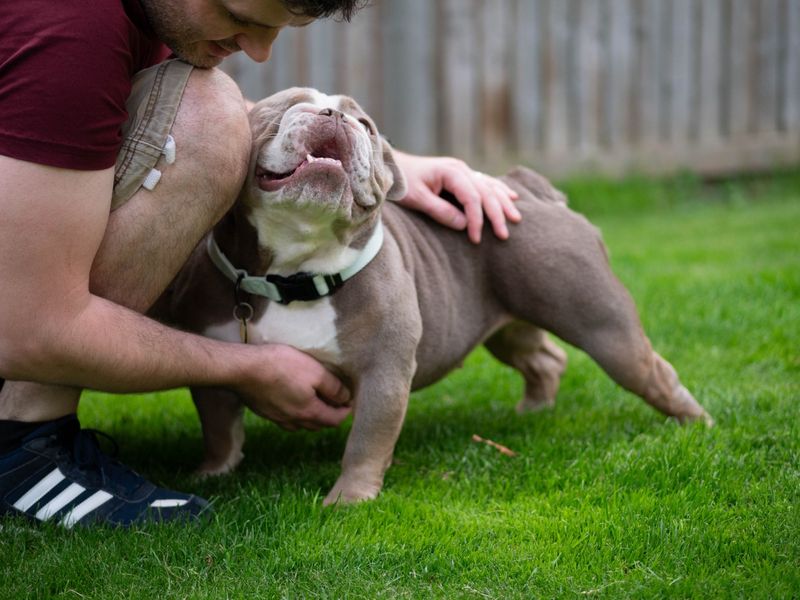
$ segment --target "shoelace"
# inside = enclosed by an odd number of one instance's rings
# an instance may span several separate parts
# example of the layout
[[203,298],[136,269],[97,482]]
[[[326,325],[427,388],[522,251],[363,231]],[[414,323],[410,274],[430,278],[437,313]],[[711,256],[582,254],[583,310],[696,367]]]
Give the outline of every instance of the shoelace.
[[[99,478],[100,487],[104,487],[111,481],[128,489],[133,489],[141,483],[139,476],[116,460],[119,450],[118,444],[111,436],[101,431],[86,428],[78,430],[75,434],[72,443],[73,456],[78,466],[82,471],[96,474]],[[113,450],[110,456],[101,450],[98,435],[111,442]]]

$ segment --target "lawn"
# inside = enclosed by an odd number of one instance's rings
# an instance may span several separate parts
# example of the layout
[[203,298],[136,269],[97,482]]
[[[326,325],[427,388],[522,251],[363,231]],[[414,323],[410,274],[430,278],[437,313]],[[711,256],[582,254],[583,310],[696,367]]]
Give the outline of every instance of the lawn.
[[[320,502],[336,477],[347,431],[289,434],[248,415],[246,460],[235,476],[195,483],[190,476],[200,452],[200,430],[190,401],[183,391],[127,398],[87,392],[81,406],[82,423],[113,434],[121,448],[121,459],[163,484],[212,497],[217,512],[210,524],[194,528],[166,527],[132,531],[64,531],[9,521],[0,524],[0,598],[378,598],[693,597],[800,598],[800,172],[708,184],[686,176],[660,181],[571,180],[564,184],[573,204],[602,228],[616,272],[632,292],[654,346],[675,365],[687,386],[718,421],[715,428],[676,425],[617,387],[580,352],[568,348],[570,361],[555,410],[519,417],[512,410],[522,390],[522,379],[478,349],[458,373],[414,396],[380,499],[350,508],[323,509]],[[516,451],[514,458],[472,439],[474,433]]]

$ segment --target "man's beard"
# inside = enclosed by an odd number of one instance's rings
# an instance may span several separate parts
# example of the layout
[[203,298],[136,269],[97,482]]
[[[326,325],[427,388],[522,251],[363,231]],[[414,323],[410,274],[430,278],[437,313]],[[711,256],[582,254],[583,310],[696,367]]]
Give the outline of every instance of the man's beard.
[[173,0],[141,0],[147,19],[157,38],[171,49],[176,56],[193,65],[202,68],[210,68],[218,65],[223,59],[209,55],[200,45],[204,37],[190,25],[186,24],[186,17]]

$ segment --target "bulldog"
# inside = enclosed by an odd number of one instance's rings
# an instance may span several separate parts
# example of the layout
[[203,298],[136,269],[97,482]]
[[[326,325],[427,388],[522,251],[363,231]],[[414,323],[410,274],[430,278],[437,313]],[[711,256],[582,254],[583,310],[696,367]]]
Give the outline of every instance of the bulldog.
[[[315,357],[346,382],[353,393],[354,416],[339,475],[323,504],[371,499],[378,495],[403,423],[410,392],[432,384],[456,367],[481,342],[498,360],[518,370],[525,381],[524,396],[516,407],[520,413],[554,405],[567,354],[544,333],[549,332],[589,354],[617,383],[663,413],[682,421],[700,419],[711,425],[711,418],[681,383],[674,368],[653,349],[642,328],[632,298],[611,271],[600,232],[583,217],[568,208],[565,197],[534,171],[517,167],[502,179],[520,194],[517,206],[524,217],[505,242],[487,234],[481,245],[471,245],[466,236],[389,202],[403,197],[407,188],[386,140],[379,135],[374,121],[348,96],[327,96],[313,89],[292,88],[260,101],[250,113],[253,141],[249,175],[236,205],[197,249],[173,285],[169,303],[172,318],[179,326],[222,340],[289,344]],[[191,391],[202,423],[205,455],[199,472],[206,475],[230,472],[243,459],[243,405],[229,391],[197,389]]]

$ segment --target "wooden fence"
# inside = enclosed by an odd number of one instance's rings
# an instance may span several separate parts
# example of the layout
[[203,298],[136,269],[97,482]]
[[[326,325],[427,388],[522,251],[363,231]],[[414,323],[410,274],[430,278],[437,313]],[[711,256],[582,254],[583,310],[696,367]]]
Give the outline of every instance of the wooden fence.
[[358,99],[398,147],[420,153],[442,153],[460,156],[488,168],[501,168],[512,162],[528,162],[551,176],[584,169],[614,173],[633,169],[656,173],[687,167],[710,175],[800,163],[800,0],[377,0],[348,24],[329,21],[281,33],[269,64],[257,65],[240,56],[229,59],[225,67],[253,100],[292,85],[310,85],[331,93],[347,93]]

